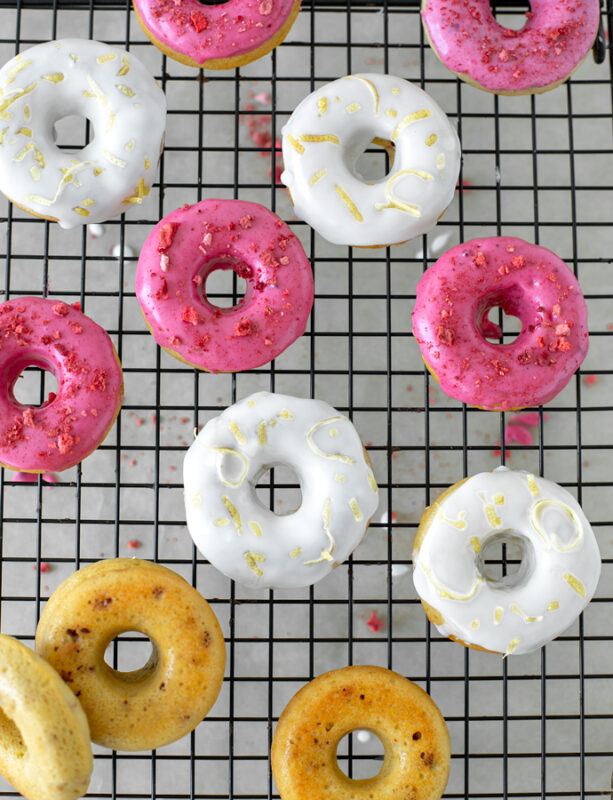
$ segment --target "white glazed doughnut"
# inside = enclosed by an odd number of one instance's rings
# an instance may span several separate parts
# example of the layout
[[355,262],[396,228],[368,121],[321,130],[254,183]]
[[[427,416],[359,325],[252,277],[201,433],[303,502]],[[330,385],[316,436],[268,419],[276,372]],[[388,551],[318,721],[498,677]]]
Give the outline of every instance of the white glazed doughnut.
[[[0,69],[0,190],[13,202],[32,214],[58,222],[62,228],[71,228],[81,224],[102,222],[141,203],[149,193],[161,151],[165,127],[166,103],[164,94],[143,65],[134,55],[103,43],[81,39],[63,39],[38,45],[14,57]],[[62,150],[55,145],[54,122],[73,113],[91,120],[95,138],[77,154]]]
[[[410,82],[385,74],[357,74],[341,78],[319,88],[299,104],[284,127],[282,144],[285,169],[280,178],[288,188],[297,214],[326,239],[335,244],[369,247],[400,243],[430,231],[453,198],[460,167],[460,145],[457,134],[443,111],[429,95]],[[356,171],[357,160],[373,140],[395,148],[392,170],[389,175],[374,183],[367,183]]]
[[[196,546],[217,569],[243,585],[260,588],[294,588],[308,586],[320,580],[348,557],[361,540],[378,503],[378,488],[359,437],[352,423],[324,401],[262,392],[252,395],[230,407],[207,423],[187,452],[184,463],[184,483],[187,525]],[[260,477],[270,468],[278,465],[288,465],[297,473],[302,493],[301,507],[291,514],[278,515],[266,508],[256,496],[255,488]]]
[[[566,490],[553,482],[526,472],[499,467],[492,472],[479,473],[449,488],[426,510],[421,520],[413,551],[414,584],[430,619],[441,633],[466,645],[504,654],[522,654],[536,650],[556,637],[573,623],[594,594],[601,570],[600,554],[593,531],[579,504]],[[517,572],[497,581],[490,580],[485,574],[482,551],[492,541],[514,540],[522,549],[522,564]]]

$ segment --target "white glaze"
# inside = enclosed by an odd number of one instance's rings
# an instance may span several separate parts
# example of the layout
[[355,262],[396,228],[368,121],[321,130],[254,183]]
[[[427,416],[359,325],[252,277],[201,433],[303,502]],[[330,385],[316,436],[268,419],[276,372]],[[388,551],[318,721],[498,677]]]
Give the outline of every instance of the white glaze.
[[[601,569],[600,554],[593,531],[579,504],[565,489],[550,481],[523,471],[514,471],[502,467],[471,477],[444,499],[418,550],[413,553],[415,587],[421,598],[444,617],[445,623],[437,626],[439,632],[505,655],[526,653],[538,649],[561,633],[573,623],[595,592]],[[509,531],[527,538],[516,585],[489,582],[483,574],[479,554],[488,538]]]
[[[166,103],[164,94],[143,65],[134,55],[103,43],[81,39],[64,39],[41,44],[19,54],[0,69],[0,190],[15,203],[40,216],[57,219],[61,227],[70,228],[84,224],[101,222],[141,204],[149,192],[157,167],[165,129]],[[54,122],[73,113],[86,117],[92,122],[94,137],[78,154],[60,150],[54,142]]]
[[[460,167],[460,144],[456,133],[444,112],[429,95],[408,81],[386,74],[358,74],[344,77],[323,86],[308,96],[297,106],[283,130],[283,154],[285,169],[280,178],[290,191],[296,213],[331,243],[358,246],[373,246],[399,243],[430,231],[453,198]],[[395,158],[389,176],[368,185],[354,169],[358,159],[375,138],[395,143]]]
[[[378,491],[372,471],[365,459],[361,441],[352,423],[324,401],[263,392],[252,395],[230,407],[207,423],[187,452],[184,462],[184,485],[187,525],[194,542],[203,555],[224,574],[248,587],[294,588],[308,586],[318,581],[346,559],[359,543],[378,504]],[[261,475],[273,465],[288,465],[297,473],[302,493],[302,504],[294,513],[278,515],[262,505],[254,490]]]

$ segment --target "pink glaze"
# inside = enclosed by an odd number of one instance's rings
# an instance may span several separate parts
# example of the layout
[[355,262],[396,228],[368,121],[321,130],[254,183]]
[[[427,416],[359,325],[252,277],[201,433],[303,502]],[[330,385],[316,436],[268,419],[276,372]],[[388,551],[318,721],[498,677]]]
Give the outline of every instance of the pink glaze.
[[[80,311],[78,303],[73,306],[58,301],[35,297],[25,297],[0,303],[0,373],[2,380],[0,391],[0,463],[14,470],[33,472],[62,471],[84,459],[101,443],[119,411],[123,395],[122,372],[110,338],[105,331]],[[30,365],[51,371],[57,377],[58,391],[39,407],[33,407],[21,404],[14,397],[13,388],[22,371]]]
[[[205,200],[197,204],[178,209],[161,220],[149,235],[142,248],[136,273],[136,293],[144,315],[158,344],[191,365],[212,372],[232,372],[254,368],[270,362],[304,332],[313,302],[313,279],[310,263],[299,241],[283,221],[262,205],[235,200]],[[216,269],[232,269],[247,282],[245,297],[233,308],[223,309],[211,304],[203,292],[207,276]]]
[[422,16],[431,42],[445,66],[457,73],[463,73],[484,88],[493,92],[523,92],[546,87],[565,79],[582,60],[593,44],[598,28],[600,12],[599,0],[531,0],[531,10],[525,14],[528,18],[523,28],[518,31],[502,27],[494,18],[489,0],[425,0],[422,10]]
[[134,0],[134,4],[144,24],[153,36],[166,47],[190,58],[200,64],[212,59],[225,59],[243,55],[262,46],[276,34],[291,14],[295,0],[234,0],[218,5],[203,4],[196,0]]
[[[587,309],[578,281],[568,267],[551,251],[513,237],[493,237],[473,240],[450,249],[426,271],[417,286],[417,297],[413,314],[413,330],[425,361],[440,382],[443,392],[457,400],[489,410],[505,410],[541,405],[555,397],[566,385],[588,352]],[[501,329],[487,319],[488,311],[496,305],[522,321],[522,331],[513,343],[501,344],[488,341],[485,337],[498,338]]]

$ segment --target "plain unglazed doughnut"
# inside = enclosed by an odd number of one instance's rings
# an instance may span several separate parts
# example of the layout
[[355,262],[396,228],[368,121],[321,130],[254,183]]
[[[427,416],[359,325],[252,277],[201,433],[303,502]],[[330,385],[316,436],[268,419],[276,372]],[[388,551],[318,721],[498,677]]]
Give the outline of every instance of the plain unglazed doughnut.
[[300,9],[300,0],[227,0],[223,4],[202,3],[197,0],[134,0],[134,8],[138,20],[145,33],[155,46],[172,59],[193,67],[213,69],[230,69],[244,65],[262,57],[282,43],[294,23]]
[[[130,751],[154,749],[174,741],[193,730],[209,711],[216,699],[222,685],[225,661],[224,638],[215,614],[201,595],[179,575],[161,565],[135,559],[110,559],[84,567],[64,581],[52,595],[43,611],[36,633],[36,651],[57,670],[80,700],[89,721],[92,740],[113,749]],[[106,647],[116,636],[127,631],[139,631],[148,636],[154,646],[151,658],[142,669],[124,673],[113,670],[104,660]]]
[[[100,42],[83,39],[64,39],[42,43],[17,55],[0,69],[0,190],[14,203],[31,214],[57,222],[65,229],[88,223],[98,223],[139,206],[150,193],[163,143],[166,115],[166,97],[136,55]],[[90,120],[93,130],[92,141],[76,152],[69,152],[55,145],[54,124],[67,115],[79,115]]]
[[[271,753],[272,770],[282,800],[409,800],[437,800],[442,796],[448,779],[450,764],[450,741],[445,721],[432,699],[418,686],[397,673],[377,666],[351,666],[320,675],[301,689],[288,704],[281,715],[274,735]],[[352,780],[341,771],[337,762],[337,745],[345,735],[357,729],[367,730],[378,736],[384,746],[385,758],[380,773],[371,779]]]
[[592,46],[597,33],[600,16],[599,0],[532,0],[525,25],[519,30],[503,27],[494,17],[489,0],[473,0],[469,3],[452,0],[423,0],[421,13],[426,33],[433,49],[446,67],[472,86],[502,95],[541,93],[554,88],[566,80],[583,60]]
[[[442,634],[467,646],[507,655],[527,653],[538,649],[561,633],[573,623],[595,593],[601,569],[599,549],[590,524],[575,498],[558,484],[523,470],[514,471],[501,466],[493,471],[479,473],[448,488],[423,514],[413,548],[414,583],[429,618]],[[520,547],[522,555],[520,569],[499,579],[489,576],[484,561],[486,546],[509,542]]]
[[28,800],[75,800],[86,793],[93,767],[93,760],[87,719],[78,701],[54,669],[34,652],[12,637],[0,634],[0,773]]

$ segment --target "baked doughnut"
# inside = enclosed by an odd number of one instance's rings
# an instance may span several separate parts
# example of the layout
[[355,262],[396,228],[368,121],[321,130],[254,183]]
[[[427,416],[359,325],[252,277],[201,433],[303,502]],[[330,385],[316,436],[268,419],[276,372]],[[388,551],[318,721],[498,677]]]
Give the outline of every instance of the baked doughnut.
[[[417,685],[395,672],[375,666],[351,666],[322,674],[306,685],[293,697],[279,718],[272,744],[271,763],[273,774],[282,800],[395,800],[438,800],[442,795],[448,779],[450,765],[450,742],[445,720],[431,698]],[[337,762],[337,745],[345,735],[356,729],[368,729],[382,741],[385,751],[385,759],[380,773],[374,778],[351,780],[340,769]]]
[[494,17],[489,0],[473,0],[469,3],[460,3],[453,0],[422,0],[422,18],[427,36],[434,51],[446,67],[460,78],[476,88],[503,95],[542,93],[563,83],[584,59],[594,43],[600,19],[600,5],[598,0],[531,0],[526,23],[520,31],[501,26]]
[[134,9],[138,20],[145,33],[154,45],[169,57],[189,66],[212,69],[230,69],[244,65],[262,57],[283,42],[297,17],[300,7],[300,0],[227,0],[222,4],[204,4],[196,0],[134,0]]
[[[184,206],[163,218],[147,237],[140,254],[136,277],[136,293],[146,322],[156,340],[169,354],[193,367],[214,372],[231,372],[251,369],[270,362],[304,333],[313,303],[313,279],[311,266],[300,242],[283,221],[263,206],[243,200],[203,200],[192,206]],[[212,304],[206,296],[205,287],[207,276],[217,269],[232,269],[247,282],[246,295],[232,308],[221,308]]]
[[[12,202],[33,215],[57,222],[64,228],[72,228],[78,225],[103,222],[142,203],[150,191],[162,147],[165,128],[166,102],[164,94],[143,65],[133,54],[97,41],[81,39],[64,39],[40,44],[17,55],[0,69],[0,189]],[[71,113],[90,119],[93,127],[92,141],[76,153],[57,148],[54,136],[54,122]]]
[[86,793],[93,767],[93,761],[87,719],[78,701],[54,670],[31,650],[14,638],[0,634],[0,772],[27,800],[75,800]]
[[[260,391],[233,405],[207,423],[187,452],[184,462],[184,485],[187,525],[196,546],[211,563],[227,576],[246,586],[261,588],[295,588],[314,584],[344,561],[361,541],[378,504],[378,491],[370,463],[353,424],[325,402]],[[279,515],[266,508],[257,497],[255,488],[261,476],[274,465],[288,465],[297,473],[302,493],[302,504],[294,513]]]
[[[37,297],[25,297],[0,303],[0,374],[3,380],[0,395],[0,465],[23,472],[48,472],[64,470],[81,461],[101,444],[118,415],[123,397],[123,377],[120,363],[109,334],[80,311],[79,304],[68,305],[64,302]],[[15,399],[13,389],[20,375],[27,366],[35,366],[52,372],[58,380],[57,394],[38,407],[24,405]]]
[[[413,548],[414,583],[429,618],[442,634],[465,645],[503,654],[523,654],[539,649],[570,626],[589,602],[596,589],[601,567],[599,550],[593,531],[579,504],[566,490],[553,482],[526,472],[500,467],[492,472],[479,473],[448,488],[423,514]],[[487,545],[512,542],[521,548],[522,560],[518,571],[500,579],[489,578],[485,569],[483,551]]]
[[[391,75],[357,74],[341,78],[318,88],[299,104],[282,130],[284,169],[280,179],[288,188],[297,214],[327,240],[336,244],[366,247],[376,247],[400,243],[431,231],[453,198],[460,167],[460,144],[456,133],[444,112],[431,97],[414,84]],[[390,174],[375,182],[367,181],[355,169],[359,158],[372,141],[394,150],[393,166]]]
[[[161,565],[141,560],[116,558],[92,564],[71,575],[51,596],[41,616],[36,635],[37,652],[56,669],[80,700],[89,721],[92,740],[111,749],[131,751],[155,749],[177,740],[194,729],[213,706],[222,685],[225,661],[224,637],[216,617],[204,598],[179,575]],[[119,633],[137,630],[149,637],[154,648],[151,657],[145,666],[132,672],[119,672],[108,666],[104,659],[106,647]]]
[[[488,410],[510,410],[547,403],[565,387],[586,356],[588,348],[587,309],[578,281],[565,263],[549,250],[512,237],[494,237],[472,240],[449,250],[424,273],[417,286],[415,306],[412,315],[414,334],[427,367],[439,382],[443,391],[452,398]],[[488,311],[497,306],[521,320],[522,332],[510,345],[487,341],[501,336],[500,328],[488,320]]]

